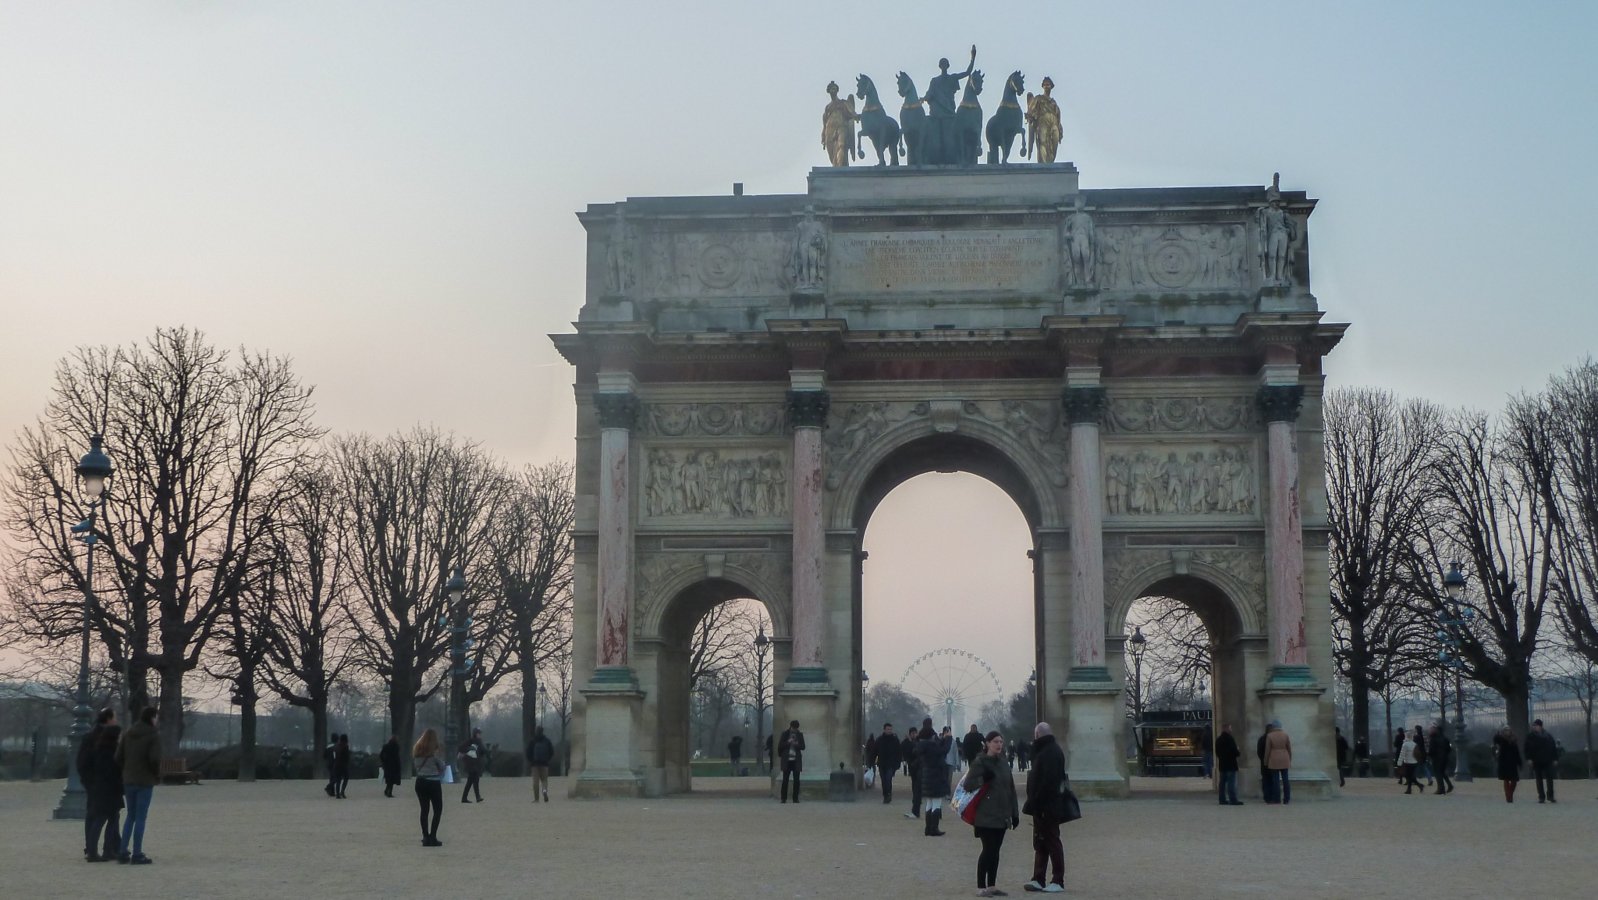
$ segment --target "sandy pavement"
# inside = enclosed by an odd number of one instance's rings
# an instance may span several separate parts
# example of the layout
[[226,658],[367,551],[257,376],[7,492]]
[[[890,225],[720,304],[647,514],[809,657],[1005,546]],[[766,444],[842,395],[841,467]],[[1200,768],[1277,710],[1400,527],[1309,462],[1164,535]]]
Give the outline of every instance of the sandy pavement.
[[[663,800],[531,802],[525,779],[488,779],[482,804],[463,805],[447,792],[439,849],[420,848],[415,799],[409,781],[388,800],[374,781],[353,782],[346,802],[325,797],[316,783],[300,781],[157,788],[145,844],[154,866],[86,865],[81,858],[81,823],[48,820],[63,782],[0,784],[0,888],[7,897],[231,898],[440,897],[562,897],[821,898],[972,896],[977,845],[966,827],[946,821],[947,837],[926,839],[898,801],[889,809],[868,793],[852,804],[808,802],[795,806],[747,795],[705,793]],[[1598,782],[1562,782],[1559,805],[1537,805],[1532,783],[1524,782],[1515,805],[1504,805],[1498,782],[1469,783],[1448,797],[1404,795],[1387,779],[1353,781],[1343,800],[1226,808],[1194,790],[1149,791],[1130,801],[1086,804],[1084,820],[1065,826],[1068,895],[1119,898],[1263,896],[1365,898],[1536,896],[1549,900],[1598,894]],[[1005,842],[999,885],[1017,897],[1030,872],[1030,828],[1025,822]],[[732,779],[709,779],[703,784],[724,789]]]

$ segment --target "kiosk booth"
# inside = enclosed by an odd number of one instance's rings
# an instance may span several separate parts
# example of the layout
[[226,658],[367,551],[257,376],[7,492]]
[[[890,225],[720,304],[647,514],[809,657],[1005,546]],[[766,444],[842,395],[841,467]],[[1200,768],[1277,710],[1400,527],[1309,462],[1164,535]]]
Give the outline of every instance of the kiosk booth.
[[1134,723],[1134,736],[1139,752],[1141,774],[1158,777],[1195,776],[1208,777],[1213,763],[1213,711],[1203,710],[1145,711],[1141,719]]

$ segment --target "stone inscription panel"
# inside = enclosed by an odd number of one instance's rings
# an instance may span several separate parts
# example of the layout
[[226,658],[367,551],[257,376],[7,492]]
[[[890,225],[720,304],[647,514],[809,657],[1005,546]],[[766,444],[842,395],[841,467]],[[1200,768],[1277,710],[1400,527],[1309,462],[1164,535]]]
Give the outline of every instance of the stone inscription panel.
[[974,292],[979,291],[1045,293],[1054,290],[1058,266],[1058,237],[1053,229],[990,229],[945,231],[883,231],[834,233],[832,251],[833,293],[928,292]]

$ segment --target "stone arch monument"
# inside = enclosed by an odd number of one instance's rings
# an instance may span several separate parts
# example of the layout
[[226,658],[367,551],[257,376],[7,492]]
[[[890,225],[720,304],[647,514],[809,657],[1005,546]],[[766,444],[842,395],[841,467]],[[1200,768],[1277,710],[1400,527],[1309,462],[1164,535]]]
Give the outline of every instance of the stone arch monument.
[[925,471],[967,470],[990,480],[1012,496],[1031,527],[1039,711],[1064,737],[1073,784],[1085,795],[1126,795],[1121,660],[1126,610],[1138,596],[1171,595],[1195,608],[1215,639],[1217,715],[1246,737],[1278,718],[1295,739],[1295,794],[1335,794],[1321,425],[1322,361],[1347,326],[1325,323],[1310,290],[1306,223],[1316,201],[1275,186],[1081,190],[1071,163],[964,169],[815,169],[804,195],[644,198],[591,206],[578,216],[588,234],[588,290],[574,332],[553,339],[576,370],[578,519],[575,564],[574,794],[656,795],[688,788],[683,635],[708,606],[736,596],[760,600],[774,619],[778,723],[801,719],[807,738],[805,784],[822,785],[839,764],[859,770],[861,538],[874,507],[896,484]]

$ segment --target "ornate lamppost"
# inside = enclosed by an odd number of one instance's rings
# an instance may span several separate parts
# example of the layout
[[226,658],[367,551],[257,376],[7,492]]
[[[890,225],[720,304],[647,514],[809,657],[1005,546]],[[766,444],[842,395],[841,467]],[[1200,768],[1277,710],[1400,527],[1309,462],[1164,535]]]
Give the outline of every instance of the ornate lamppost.
[[771,640],[765,635],[763,625],[758,626],[757,635],[753,643],[756,657],[756,681],[755,688],[757,731],[757,738],[754,752],[758,753],[760,761],[759,767],[763,771],[769,771],[769,758],[765,749],[764,723],[766,680],[766,662],[770,649]]
[[1146,762],[1143,757],[1143,742],[1140,728],[1143,710],[1143,695],[1141,673],[1141,663],[1147,648],[1147,639],[1141,632],[1141,626],[1136,626],[1133,635],[1127,639],[1127,651],[1132,657],[1134,669],[1133,680],[1133,704],[1134,738],[1137,754],[1139,774],[1142,774]]
[[461,740],[461,723],[467,716],[464,679],[471,666],[466,657],[466,651],[474,642],[466,636],[473,621],[465,616],[463,599],[467,584],[462,571],[458,566],[444,585],[448,604],[445,621],[449,635],[449,668],[450,684],[446,712],[446,746],[453,751]]
[[1474,617],[1474,610],[1461,604],[1461,600],[1466,581],[1460,562],[1452,562],[1442,580],[1447,602],[1447,611],[1438,613],[1439,639],[1446,647],[1438,654],[1442,664],[1454,670],[1456,716],[1454,746],[1456,765],[1453,780],[1457,782],[1468,782],[1473,780],[1469,769],[1466,751],[1466,727],[1463,708],[1463,682],[1462,673],[1464,662],[1460,654],[1461,640],[1460,633]]
[[89,722],[92,712],[89,702],[90,619],[93,600],[93,568],[96,516],[106,484],[113,472],[111,461],[102,448],[103,437],[99,434],[92,434],[90,451],[82,457],[75,469],[89,502],[88,516],[69,530],[86,545],[86,555],[81,628],[80,663],[69,745],[67,785],[52,818],[61,819],[83,819],[86,815],[86,796],[74,763],[74,753],[90,730]]

